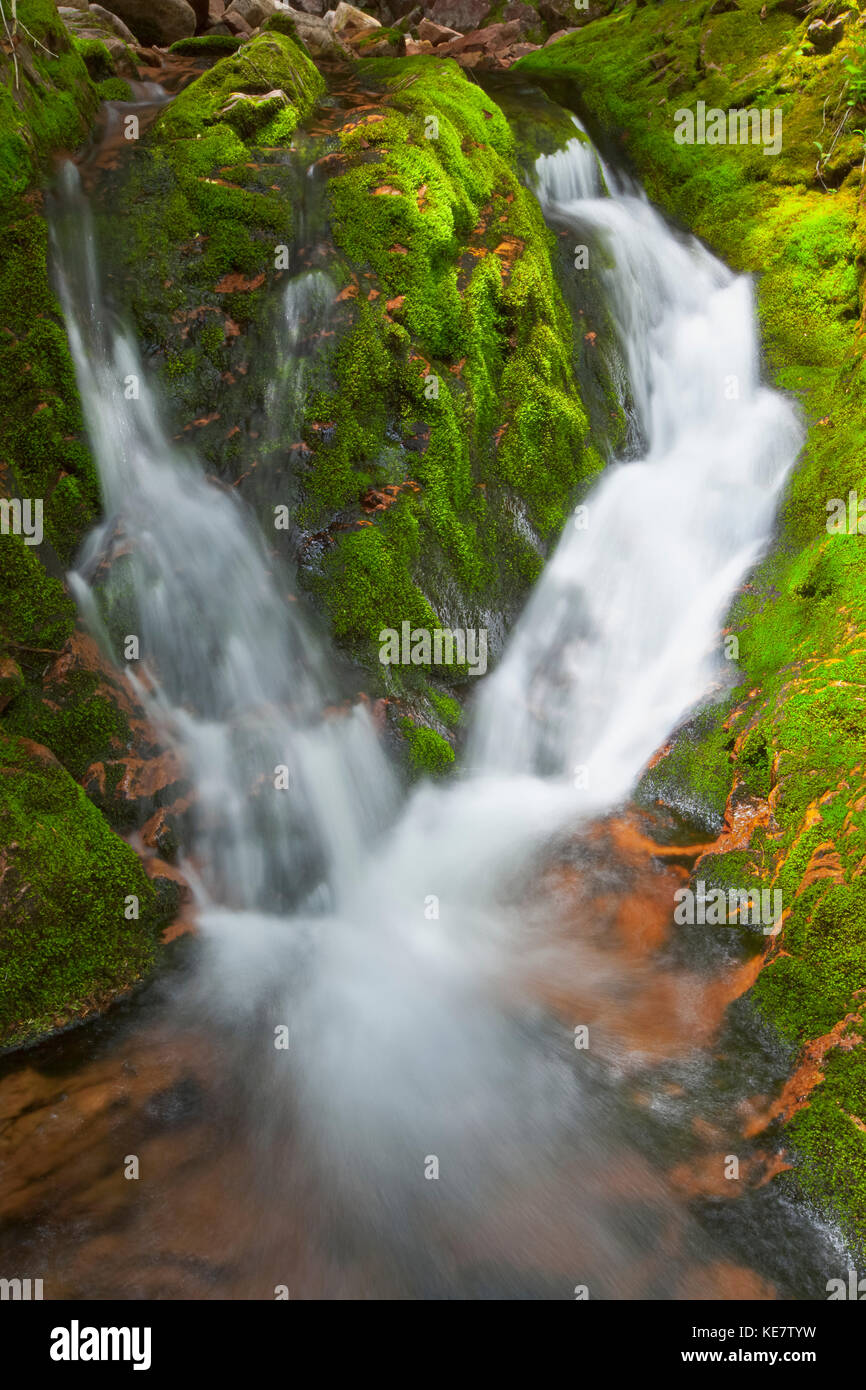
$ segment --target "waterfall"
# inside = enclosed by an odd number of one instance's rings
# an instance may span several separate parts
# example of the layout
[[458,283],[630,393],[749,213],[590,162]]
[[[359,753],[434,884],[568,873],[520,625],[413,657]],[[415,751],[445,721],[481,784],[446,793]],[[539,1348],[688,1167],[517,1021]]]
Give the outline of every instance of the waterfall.
[[641,459],[611,467],[568,527],[515,632],[504,660],[483,693],[476,722],[474,762],[488,768],[576,778],[590,810],[604,809],[626,797],[647,760],[724,666],[719,628],[733,592],[768,544],[781,487],[801,445],[802,431],[790,402],[762,385],[751,282],[728,271],[692,238],[676,237],[642,195],[604,170],[585,138],[576,137],[566,149],[537,161],[539,195],[546,214],[573,230],[577,242],[591,237],[608,267],[600,271],[627,363],[645,450]]
[[[417,1251],[435,1222],[427,1257],[445,1283],[468,1216],[512,1203],[586,1244],[614,1295],[620,1274],[655,1242],[653,1222],[626,1230],[597,1194],[615,1126],[613,1093],[576,1067],[570,1040],[525,982],[527,954],[555,977],[567,949],[571,973],[585,959],[579,931],[564,945],[546,941],[544,912],[531,904],[533,879],[552,843],[627,797],[648,758],[719,673],[719,625],[733,593],[769,541],[780,490],[800,444],[800,427],[787,401],[761,385],[751,288],[695,243],[674,233],[639,193],[606,170],[581,132],[566,149],[537,163],[538,193],[546,212],[600,252],[610,308],[628,362],[643,457],[610,465],[563,536],[476,707],[466,772],[446,785],[421,785],[396,815],[391,777],[363,709],[339,721],[320,717],[332,676],[325,657],[283,596],[255,524],[231,492],[206,479],[195,460],[169,443],[130,332],[110,320],[102,300],[87,210],[69,167],[54,234],[59,283],[90,434],[102,477],[106,519],[88,540],[73,583],[83,607],[96,622],[92,584],[99,565],[126,549],[145,672],[129,675],[190,768],[199,816],[195,853],[205,935],[200,991],[212,1027],[236,1027],[259,1138],[284,1111],[335,1203],[384,1243]],[[297,316],[322,300],[323,284],[296,277],[287,289],[286,345],[297,341]],[[285,1022],[292,1035],[288,1062],[269,1045],[273,1024]],[[292,769],[289,793],[270,790],[277,762]],[[425,1182],[424,1164],[435,1157],[443,1182]],[[139,399],[126,401],[123,383],[138,378]]]
[[[53,229],[56,272],[90,438],[102,481],[105,518],[85,543],[71,584],[84,610],[97,627],[99,607],[91,587],[94,576],[109,566],[108,595],[133,595],[131,635],[138,638],[141,663],[127,662],[126,671],[155,721],[182,756],[195,787],[195,879],[202,907],[267,912],[327,883],[333,897],[363,850],[366,834],[386,819],[393,796],[392,779],[365,709],[357,707],[344,719],[321,718],[335,685],[325,656],[284,594],[256,523],[231,490],[206,477],[196,459],[171,443],[131,331],[113,319],[103,300],[93,224],[75,167],[64,165]],[[309,312],[322,301],[327,281],[313,271],[289,281],[283,318],[283,349],[290,360]]]

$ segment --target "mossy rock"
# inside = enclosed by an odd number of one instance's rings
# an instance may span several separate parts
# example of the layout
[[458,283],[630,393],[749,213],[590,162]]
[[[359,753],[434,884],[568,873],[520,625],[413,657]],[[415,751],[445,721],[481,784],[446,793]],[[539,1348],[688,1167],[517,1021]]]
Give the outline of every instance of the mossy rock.
[[196,56],[215,56],[222,58],[227,54],[236,52],[243,44],[245,40],[236,36],[227,34],[213,34],[196,36],[179,40],[170,45],[169,52],[183,55]]
[[113,833],[69,774],[47,750],[29,742],[0,736],[0,833],[4,847],[0,941],[0,973],[5,978],[0,1011],[0,1043],[20,1042],[90,1009],[138,980],[153,962],[160,923],[153,890],[135,853]]

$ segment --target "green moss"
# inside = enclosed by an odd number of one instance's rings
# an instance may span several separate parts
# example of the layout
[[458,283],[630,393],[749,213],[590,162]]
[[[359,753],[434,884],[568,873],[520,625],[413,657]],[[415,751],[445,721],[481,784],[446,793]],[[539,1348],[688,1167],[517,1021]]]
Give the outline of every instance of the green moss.
[[110,52],[101,40],[93,38],[86,39],[74,37],[72,42],[76,51],[83,61],[91,78],[95,83],[100,84],[117,77],[115,64]]
[[31,738],[50,749],[71,775],[80,780],[90,763],[109,756],[112,745],[118,752],[124,748],[129,736],[127,721],[113,702],[97,692],[98,678],[95,672],[82,671],[65,678],[56,691],[56,700],[46,699],[37,691],[31,691],[14,701],[4,718],[4,727],[7,733]]
[[[324,89],[324,81],[304,50],[296,42],[282,34],[270,32],[248,42],[234,55],[223,59],[180,93],[159,118],[158,125],[161,136],[169,139],[194,138],[215,125],[228,124],[243,140],[263,131],[286,106],[290,106],[294,117],[282,119],[284,127],[293,120],[292,130],[311,109],[317,97]],[[281,91],[287,101],[263,100],[273,90]],[[283,139],[287,139],[291,131],[284,132]],[[232,100],[240,92],[241,100]]]
[[100,100],[105,101],[131,102],[133,98],[132,90],[128,82],[120,78],[114,77],[97,82],[97,90]]
[[799,1187],[824,1215],[841,1223],[846,1236],[861,1259],[866,1253],[866,1138],[862,1128],[866,1114],[866,1070],[859,1052],[835,1049],[828,1056],[823,1066],[824,1080],[811,1095],[809,1105],[796,1114],[786,1128],[787,1137],[799,1156],[796,1178]]
[[[307,438],[314,455],[302,520],[312,527],[357,504],[366,487],[412,484],[412,498],[373,522],[382,540],[336,539],[336,556],[346,545],[373,555],[384,542],[396,562],[375,592],[384,605],[337,632],[377,631],[407,619],[430,626],[398,607],[403,595],[423,591],[433,608],[444,585],[454,584],[475,603],[505,604],[539,573],[540,556],[513,517],[523,514],[547,544],[555,538],[576,495],[603,463],[589,441],[589,424],[572,371],[572,325],[550,262],[553,243],[535,200],[518,179],[514,140],[500,106],[450,61],[420,59],[373,59],[360,63],[364,83],[382,94],[377,110],[345,125],[340,138],[342,169],[328,183],[333,235],[358,287],[354,326],[339,348],[334,364],[335,388],[313,401]],[[332,558],[312,583],[330,613],[346,610],[342,584],[345,570]]]
[[455,754],[449,743],[433,729],[414,723],[406,717],[400,723],[407,740],[411,770],[415,776],[426,775],[438,777],[448,772],[455,759]]
[[47,573],[33,547],[28,546],[22,537],[10,534],[0,538],[0,588],[3,594],[3,604],[0,610],[0,644],[11,647],[15,655],[31,651],[38,657],[46,650],[59,650],[73,631],[75,619],[75,609],[60,580]]
[[[0,1041],[22,1042],[56,1021],[62,1021],[139,978],[153,961],[158,924],[154,893],[134,852],[111,831],[66,770],[46,757],[35,756],[17,740],[0,737],[0,835],[7,848],[2,890],[3,910],[0,931],[0,971],[5,979],[0,1004]],[[126,919],[130,894],[139,900],[138,920]]]
[[201,35],[180,40],[170,45],[169,52],[185,55],[198,56],[205,56],[216,55],[221,57],[228,53],[236,52],[246,40],[232,35],[211,34],[213,35]]
[[730,710],[730,702],[717,706],[708,706],[675,735],[670,751],[645,773],[637,792],[637,801],[645,806],[660,801],[677,809],[691,821],[712,831],[721,830],[732,779],[732,751],[734,739],[725,726],[725,719]]
[[449,695],[435,691],[431,688],[428,692],[430,700],[439,716],[445,724],[451,727],[456,727],[460,722],[462,715],[462,710],[458,701]]
[[41,46],[32,45],[25,37],[28,65],[35,77],[20,79],[16,87],[12,60],[5,54],[0,61],[0,204],[8,209],[10,195],[22,193],[45,167],[53,149],[74,148],[84,139],[89,121],[97,105],[97,98],[84,63],[58,16],[52,0],[19,0],[18,16]]
[[371,527],[343,537],[323,562],[321,578],[314,580],[314,588],[321,592],[337,637],[369,644],[363,654],[370,663],[380,647],[379,632],[386,628],[400,629],[402,622],[409,621],[413,626],[431,629],[437,626],[436,617],[427,600],[409,579],[406,550],[413,540],[411,520],[407,515],[399,526],[393,521],[385,532]]

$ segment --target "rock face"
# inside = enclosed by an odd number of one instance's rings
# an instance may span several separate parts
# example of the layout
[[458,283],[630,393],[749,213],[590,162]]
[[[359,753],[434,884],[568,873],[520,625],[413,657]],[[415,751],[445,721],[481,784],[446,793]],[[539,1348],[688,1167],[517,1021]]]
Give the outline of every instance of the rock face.
[[490,6],[487,0],[434,0],[427,17],[437,24],[463,33],[478,29],[489,12]]
[[128,27],[142,45],[166,47],[181,39],[193,36],[197,28],[196,14],[191,5],[184,0],[112,0],[112,10]]

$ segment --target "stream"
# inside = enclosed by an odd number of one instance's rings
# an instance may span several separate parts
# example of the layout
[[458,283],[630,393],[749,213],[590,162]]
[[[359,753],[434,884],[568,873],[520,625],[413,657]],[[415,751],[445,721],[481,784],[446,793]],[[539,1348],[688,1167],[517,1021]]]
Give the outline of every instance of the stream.
[[[136,537],[128,564],[145,662],[130,680],[194,783],[194,831],[183,866],[195,889],[197,930],[158,977],[102,1019],[2,1062],[0,1116],[4,1123],[2,1266],[42,1273],[50,1298],[271,1298],[280,1286],[294,1298],[818,1298],[845,1255],[838,1238],[768,1183],[780,1165],[749,1125],[781,1084],[790,1059],[737,1001],[754,977],[756,957],[698,927],[672,928],[673,892],[685,883],[702,832],[629,801],[644,767],[680,721],[724,674],[720,632],[731,597],[765,549],[803,433],[791,403],[762,384],[752,285],[667,224],[628,177],[605,164],[576,120],[574,140],[535,164],[535,189],[551,228],[591,247],[629,373],[632,451],[607,467],[549,561],[495,668],[476,691],[462,769],[451,781],[402,793],[367,705],[323,717],[342,692],[336,663],[300,605],[287,602],[252,513],[170,437],[134,336],[107,301],[88,198],[71,162],[59,173],[51,221],[55,271],[104,499],[105,521],[88,537],[70,580],[85,623],[103,637],[92,584],[120,535]],[[334,287],[298,259],[284,293],[280,355],[293,369],[294,409],[304,396],[300,336],[327,314]],[[728,1155],[740,1157],[744,1179],[724,1179]],[[277,765],[287,768],[288,787],[272,790]],[[138,1180],[123,1177],[129,1155],[139,1158]]]

